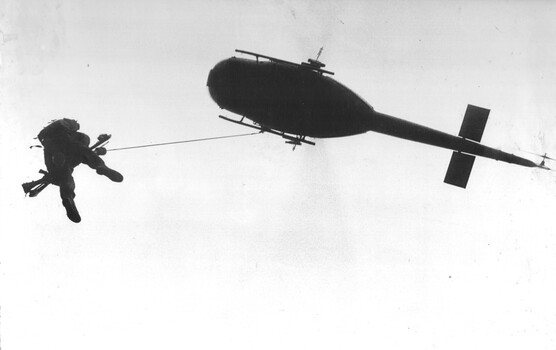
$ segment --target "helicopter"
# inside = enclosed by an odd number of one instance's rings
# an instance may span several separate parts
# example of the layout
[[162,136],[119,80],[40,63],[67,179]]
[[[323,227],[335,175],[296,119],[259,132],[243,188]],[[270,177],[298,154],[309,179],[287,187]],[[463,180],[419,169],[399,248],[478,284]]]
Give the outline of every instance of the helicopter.
[[[237,53],[248,55],[253,58],[230,57],[216,64],[209,73],[207,83],[210,96],[219,107],[241,116],[240,120],[218,115],[224,120],[280,136],[295,147],[303,144],[316,145],[313,141],[305,138],[331,138],[355,135],[372,131],[412,141],[452,150],[452,156],[443,182],[462,188],[466,188],[476,156],[483,157],[527,167],[548,169],[543,162],[539,164],[527,159],[486,146],[480,143],[490,111],[491,110],[468,104],[458,136],[453,135],[402,119],[378,112],[369,104],[350,89],[330,77],[334,73],[324,69],[325,64],[319,61],[321,49],[316,59],[308,59],[307,62],[296,63],[258,53],[235,49]],[[251,120],[253,124],[245,123],[245,118]]]

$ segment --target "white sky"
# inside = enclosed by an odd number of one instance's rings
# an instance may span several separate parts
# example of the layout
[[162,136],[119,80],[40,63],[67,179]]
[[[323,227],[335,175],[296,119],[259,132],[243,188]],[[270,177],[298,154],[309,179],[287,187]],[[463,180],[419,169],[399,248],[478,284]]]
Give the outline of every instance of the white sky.
[[108,153],[104,160],[126,176],[122,184],[111,183],[84,166],[76,169],[76,201],[84,221],[76,225],[67,219],[56,188],[49,188],[36,198],[25,198],[19,184],[38,178],[37,170],[43,167],[41,150],[30,150],[35,135],[51,118],[74,117],[92,138],[104,132],[113,134],[111,148],[250,132],[216,117],[222,113],[209,96],[205,83],[210,68],[239,48],[298,62],[314,56],[323,45],[322,59],[337,78],[382,112],[456,134],[468,103],[492,109],[483,140],[485,144],[522,155],[518,149],[556,154],[556,105],[556,3],[540,1],[301,2],[289,1],[9,1],[0,2],[1,57],[0,74],[0,142],[2,198],[0,205],[0,342],[4,349],[318,349],[385,349],[554,348],[556,343],[556,241],[553,212],[556,205],[556,176],[552,173],[477,158],[467,190],[442,183],[452,152],[372,133],[340,139],[317,140],[317,147],[301,146],[294,152],[278,138],[268,135]]

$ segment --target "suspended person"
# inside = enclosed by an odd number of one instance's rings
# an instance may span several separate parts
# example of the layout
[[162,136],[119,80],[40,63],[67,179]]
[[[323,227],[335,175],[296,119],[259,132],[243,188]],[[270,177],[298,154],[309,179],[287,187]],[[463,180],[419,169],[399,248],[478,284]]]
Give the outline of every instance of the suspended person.
[[[53,121],[48,125],[39,133],[38,138],[43,146],[45,163],[48,171],[47,177],[49,182],[60,187],[60,195],[68,217],[72,221],[76,223],[80,222],[81,218],[74,202],[75,192],[75,183],[72,174],[75,167],[82,163],[87,165],[91,168],[96,170],[97,174],[106,176],[111,180],[115,182],[123,182],[123,176],[118,172],[107,167],[102,159],[89,147],[90,141],[89,136],[79,131],[80,125],[76,120],[64,118]],[[103,136],[107,140],[109,135],[100,135],[99,142]]]

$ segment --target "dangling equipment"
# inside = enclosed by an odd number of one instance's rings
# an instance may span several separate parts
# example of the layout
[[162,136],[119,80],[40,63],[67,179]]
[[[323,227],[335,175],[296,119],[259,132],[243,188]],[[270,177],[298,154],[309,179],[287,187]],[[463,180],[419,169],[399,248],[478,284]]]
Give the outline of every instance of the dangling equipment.
[[[109,151],[115,151],[133,149],[151,147],[185,143],[197,142],[221,139],[255,135],[260,133],[249,133],[245,134],[241,134],[196,139],[192,139],[171,142],[151,144],[118,148],[108,149],[104,147],[112,136],[108,134],[102,134],[98,136],[96,143],[89,147],[92,150],[98,155],[101,156],[105,155]],[[30,197],[35,197],[50,184],[54,181],[48,172],[42,169],[38,172],[44,175],[41,179],[21,184],[26,195]],[[41,136],[39,133],[39,139]]]

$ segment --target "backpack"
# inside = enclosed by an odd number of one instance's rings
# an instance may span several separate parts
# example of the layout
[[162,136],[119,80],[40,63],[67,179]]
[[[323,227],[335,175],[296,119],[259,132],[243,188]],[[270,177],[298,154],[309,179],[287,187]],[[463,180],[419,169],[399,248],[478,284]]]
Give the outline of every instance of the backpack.
[[79,129],[79,124],[76,120],[64,118],[62,119],[54,120],[50,122],[47,126],[42,129],[38,135],[39,140],[43,146],[51,140],[66,140],[71,138]]

